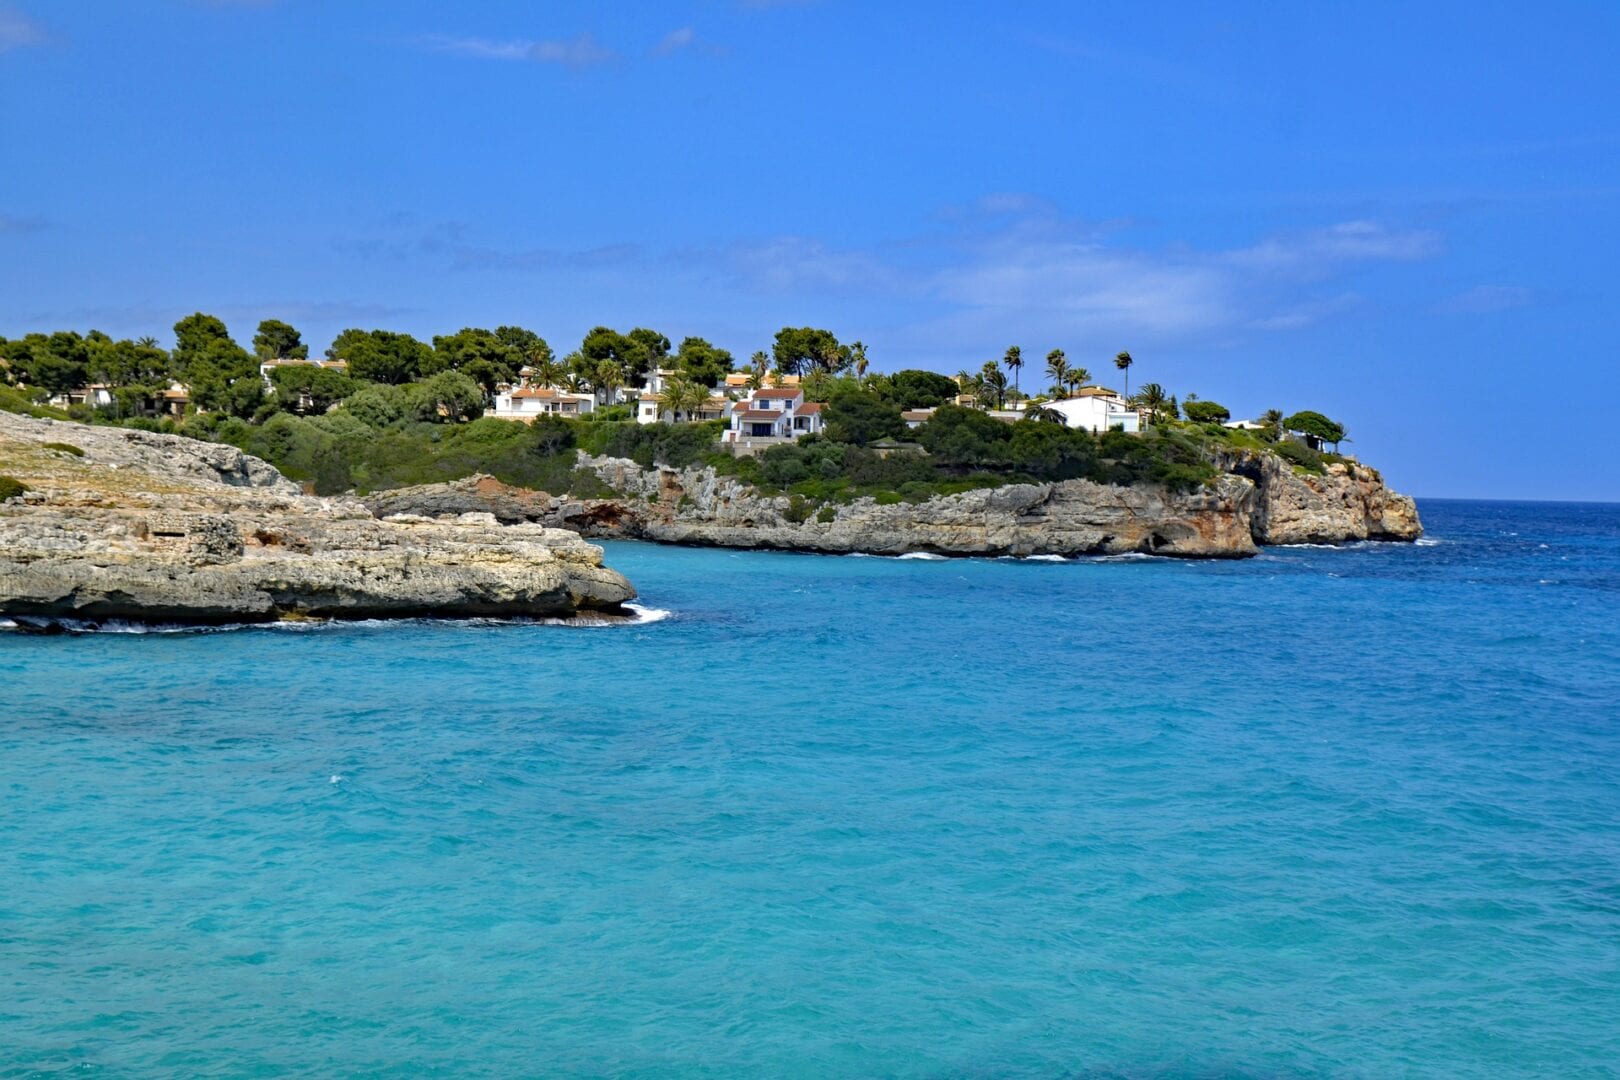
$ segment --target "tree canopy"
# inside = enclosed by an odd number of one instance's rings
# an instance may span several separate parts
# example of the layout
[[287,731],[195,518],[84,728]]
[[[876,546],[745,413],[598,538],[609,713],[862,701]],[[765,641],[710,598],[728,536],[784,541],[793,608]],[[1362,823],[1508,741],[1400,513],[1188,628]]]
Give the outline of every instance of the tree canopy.
[[308,346],[302,342],[300,332],[286,322],[274,319],[262,320],[253,339],[254,353],[261,359],[303,359],[308,357]]
[[874,376],[872,390],[902,409],[920,409],[933,408],[952,401],[961,391],[955,380],[935,372],[918,369],[905,369],[886,376]]
[[1345,428],[1319,412],[1306,410],[1289,415],[1282,423],[1287,430],[1310,435],[1329,443],[1339,443],[1345,436]]
[[1230,413],[1228,409],[1216,402],[1205,400],[1188,400],[1182,408],[1188,420],[1200,423],[1222,423],[1230,419]]
[[493,395],[498,385],[513,382],[524,363],[523,345],[530,344],[528,337],[539,338],[519,328],[506,327],[498,331],[467,327],[451,335],[437,336],[433,339],[434,365],[438,370],[459,371],[473,380],[489,395]]
[[817,368],[833,373],[841,371],[850,361],[850,349],[841,345],[831,331],[808,327],[795,328],[783,327],[775,336],[772,352],[774,364],[779,374],[802,375]]
[[690,336],[683,339],[675,358],[674,369],[706,387],[713,387],[734,369],[734,359],[730,352],[715,346],[703,338]]
[[834,394],[822,408],[826,436],[829,440],[863,446],[882,439],[896,437],[906,430],[898,407],[873,393],[859,390],[850,390]]
[[400,384],[411,382],[435,369],[435,356],[431,347],[408,334],[379,330],[347,329],[338,334],[326,353],[329,358],[347,360],[349,374],[356,379],[377,383]]

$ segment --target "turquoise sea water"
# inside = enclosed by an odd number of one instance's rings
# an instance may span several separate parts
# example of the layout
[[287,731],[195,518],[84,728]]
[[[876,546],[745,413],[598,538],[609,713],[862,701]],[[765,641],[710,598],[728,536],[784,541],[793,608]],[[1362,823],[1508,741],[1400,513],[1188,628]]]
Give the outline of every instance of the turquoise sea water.
[[0,638],[0,1076],[321,1075],[1614,1076],[1620,1033],[1620,507],[1426,502],[1425,545],[1280,549],[1248,562],[891,560],[608,545],[610,558],[668,618],[634,627],[364,625],[302,630]]

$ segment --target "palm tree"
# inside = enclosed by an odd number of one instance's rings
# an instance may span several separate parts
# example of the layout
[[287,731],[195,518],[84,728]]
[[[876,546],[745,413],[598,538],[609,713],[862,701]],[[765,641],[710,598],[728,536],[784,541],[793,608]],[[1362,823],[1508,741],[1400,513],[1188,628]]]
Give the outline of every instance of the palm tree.
[[1073,394],[1077,394],[1091,379],[1091,374],[1087,368],[1082,366],[1068,369],[1067,380],[1071,386]]
[[1283,433],[1284,414],[1278,409],[1269,409],[1259,418],[1259,422],[1265,426],[1265,432],[1269,434],[1273,441],[1280,439]]
[[1128,351],[1120,351],[1115,358],[1115,366],[1124,373],[1125,396],[1129,397],[1129,369],[1134,362]]
[[1055,348],[1048,353],[1047,360],[1046,373],[1054,382],[1055,386],[1060,389],[1066,385],[1069,371],[1066,359],[1066,355],[1062,349]]
[[857,341],[850,346],[850,352],[856,377],[858,383],[864,382],[869,363],[866,353],[866,348],[862,342]]
[[149,348],[157,346],[157,338],[149,336],[143,336],[137,340],[136,344],[140,346]]
[[670,412],[672,422],[678,422],[682,413],[692,414],[705,404],[708,399],[707,388],[683,374],[677,373],[665,382],[662,393],[662,411]]
[[1159,383],[1148,383],[1139,388],[1137,395],[1131,399],[1132,404],[1148,414],[1150,424],[1156,421],[1160,413],[1167,410],[1171,399]]
[[988,400],[993,398],[998,409],[1004,407],[1008,382],[1006,375],[1000,369],[995,361],[987,361],[983,367],[979,379],[979,397],[981,405],[987,405]]
[[524,358],[532,369],[532,377],[537,378],[540,386],[549,386],[558,374],[558,366],[553,352],[549,345],[542,340],[537,340],[528,350]]
[[751,364],[747,384],[752,391],[757,391],[763,388],[768,369],[768,356],[763,350],[754,352],[751,358]]
[[1018,389],[1019,374],[1023,363],[1020,346],[1012,345],[1006,351],[1003,361],[1008,370],[1014,374],[1014,390]]
[[534,375],[540,386],[546,387],[554,386],[561,373],[561,366],[549,349],[536,356],[532,365],[534,369]]
[[1063,413],[1047,405],[1037,405],[1025,410],[1024,418],[1040,422],[1048,422],[1063,425],[1067,423],[1067,419]]
[[594,375],[594,384],[597,391],[606,391],[606,399],[603,404],[612,404],[615,393],[624,383],[624,373],[617,363],[611,360],[603,360],[597,365]]

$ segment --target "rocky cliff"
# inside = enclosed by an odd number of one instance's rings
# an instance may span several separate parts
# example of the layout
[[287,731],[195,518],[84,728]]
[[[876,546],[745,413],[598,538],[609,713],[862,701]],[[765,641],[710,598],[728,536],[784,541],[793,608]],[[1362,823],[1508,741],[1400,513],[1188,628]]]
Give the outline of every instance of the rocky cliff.
[[1252,533],[1257,543],[1268,545],[1303,543],[1341,543],[1362,540],[1413,541],[1423,533],[1414,501],[1387,488],[1377,470],[1358,463],[1328,463],[1323,476],[1298,470],[1275,454],[1249,452],[1227,457],[1216,463],[1224,470],[1251,480],[1257,488],[1252,513]]
[[0,474],[22,481],[30,490],[0,505],[0,617],[229,623],[300,617],[493,616],[571,616],[586,610],[617,613],[635,592],[621,575],[603,566],[601,550],[571,533],[534,524],[504,526],[486,512],[445,519],[407,518],[380,522],[358,501],[309,497],[268,464],[228,447],[150,433],[37,420],[0,412]]
[[1183,495],[1152,487],[1120,488],[1079,480],[1042,484],[1017,484],[908,503],[881,504],[871,497],[819,508],[797,505],[787,496],[771,496],[707,468],[645,469],[623,459],[581,459],[618,497],[577,501],[509,487],[488,476],[382,493],[365,500],[377,515],[408,513],[431,516],[487,511],[501,520],[538,522],[595,537],[629,537],[684,544],[886,554],[929,552],[954,555],[1104,554],[1134,552],[1194,558],[1240,558],[1254,554],[1260,544],[1417,538],[1422,532],[1412,500],[1388,491],[1375,471],[1360,466],[1330,465],[1324,475],[1301,474],[1273,454],[1257,454],[1221,463],[1225,473],[1206,489]]

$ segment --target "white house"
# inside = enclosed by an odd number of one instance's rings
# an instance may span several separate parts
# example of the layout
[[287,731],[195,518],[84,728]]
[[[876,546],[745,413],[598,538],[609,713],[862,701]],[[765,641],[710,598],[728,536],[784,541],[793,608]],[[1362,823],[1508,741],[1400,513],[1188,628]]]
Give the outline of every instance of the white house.
[[751,398],[732,406],[729,425],[723,436],[723,442],[734,447],[758,447],[778,442],[793,440],[822,430],[822,403],[804,401],[803,390],[796,387],[781,387],[757,390]]
[[[671,414],[663,406],[661,393],[643,393],[638,397],[635,417],[638,423],[647,424],[672,420]],[[685,420],[693,422],[728,419],[734,407],[738,404],[726,397],[713,396],[691,413],[684,416]]]
[[1083,387],[1075,397],[1046,402],[1044,407],[1062,414],[1067,427],[1098,432],[1119,428],[1128,432],[1140,431],[1140,419],[1137,411],[1128,407],[1124,399],[1115,392],[1099,387]]
[[47,402],[54,407],[65,409],[75,405],[88,405],[95,408],[107,408],[115,404],[111,386],[103,384],[90,384],[84,387],[51,396]]
[[596,401],[592,395],[573,394],[551,388],[516,387],[504,389],[496,394],[494,409],[485,414],[500,419],[516,420],[529,423],[539,416],[548,415],[567,417],[578,417],[593,410]]

